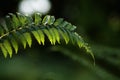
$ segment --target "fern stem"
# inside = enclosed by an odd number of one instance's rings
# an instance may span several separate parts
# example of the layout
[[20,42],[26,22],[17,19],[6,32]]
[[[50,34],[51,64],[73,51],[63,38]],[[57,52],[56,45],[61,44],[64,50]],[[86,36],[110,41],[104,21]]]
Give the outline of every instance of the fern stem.
[[23,29],[21,26],[20,28],[16,29],[13,30],[6,33],[1,36],[0,35],[0,39],[1,39],[6,36],[7,36],[12,33]]

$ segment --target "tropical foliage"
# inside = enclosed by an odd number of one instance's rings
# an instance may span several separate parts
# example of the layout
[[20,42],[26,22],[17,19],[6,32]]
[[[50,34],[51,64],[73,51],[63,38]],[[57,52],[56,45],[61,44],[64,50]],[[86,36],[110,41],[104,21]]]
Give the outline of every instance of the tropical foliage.
[[32,44],[32,38],[34,37],[40,45],[45,45],[45,36],[49,37],[48,38],[48,39],[52,45],[55,45],[56,43],[60,44],[62,39],[63,40],[64,40],[67,45],[69,41],[70,43],[77,45],[81,48],[81,47],[85,48],[86,51],[91,54],[94,59],[94,57],[92,53],[87,44],[87,42],[86,44],[80,35],[79,35],[75,32],[76,26],[75,26],[70,23],[66,21],[65,21],[61,18],[55,20],[55,17],[53,16],[47,15],[43,18],[42,19],[42,15],[39,13],[34,14],[34,17],[26,16],[20,13],[16,13],[16,14],[9,13],[9,15],[7,15],[5,20],[5,24],[1,25],[0,26],[0,47],[5,57],[9,54],[11,58],[14,52],[17,53],[20,44],[20,42],[23,46],[25,50],[27,43],[30,48]]

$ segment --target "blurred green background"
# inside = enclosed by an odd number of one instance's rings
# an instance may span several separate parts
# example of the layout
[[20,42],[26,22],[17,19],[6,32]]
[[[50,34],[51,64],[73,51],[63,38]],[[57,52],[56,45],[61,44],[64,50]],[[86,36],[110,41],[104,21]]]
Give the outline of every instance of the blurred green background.
[[[74,46],[70,44],[68,45],[60,44],[62,45],[51,46],[49,42],[47,40],[45,44],[45,46],[40,45],[39,46],[35,40],[34,41],[32,47],[33,48],[28,48],[25,50],[21,48],[18,54],[13,56],[10,60],[10,58],[5,59],[2,54],[1,52],[0,57],[0,80],[120,80],[120,7],[119,0],[50,0],[52,6],[50,11],[47,13],[53,15],[57,18],[61,17],[68,21],[77,26],[77,30],[76,31],[83,37],[86,42],[88,42],[95,56],[96,65],[94,67],[92,59],[90,55],[85,53],[85,51]],[[5,16],[6,15],[11,12],[14,13],[18,11],[18,6],[21,1],[22,0],[0,0],[0,22],[2,23],[3,20]]]

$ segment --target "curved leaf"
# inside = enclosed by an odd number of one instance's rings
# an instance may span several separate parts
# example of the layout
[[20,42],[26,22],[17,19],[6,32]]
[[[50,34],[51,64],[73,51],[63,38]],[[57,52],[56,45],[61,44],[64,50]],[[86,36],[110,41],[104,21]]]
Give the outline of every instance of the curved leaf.
[[8,53],[9,53],[11,59],[12,55],[12,48],[10,42],[7,40],[6,39],[3,43],[4,46]]
[[14,35],[10,35],[9,39],[11,43],[11,45],[12,45],[14,49],[16,54],[17,54],[18,50],[18,44],[16,40],[13,36]]
[[38,32],[36,29],[30,28],[31,30],[31,32],[39,44],[41,44],[41,40]]
[[60,44],[60,36],[58,30],[56,28],[52,28],[52,30],[56,39],[59,44]]
[[32,44],[32,39],[30,33],[26,32],[27,33],[23,33],[23,35],[25,38],[30,48]]
[[38,32],[42,43],[44,46],[45,39],[44,32],[43,34],[42,30],[39,29]]
[[15,32],[14,34],[13,32],[14,37],[19,41],[21,42],[25,50],[27,42],[24,36],[22,36],[24,35],[19,32]]
[[[75,32],[76,26],[75,26],[68,22],[63,20],[63,18],[60,18],[55,20],[55,18],[54,16],[46,15],[42,20],[42,17],[40,13],[37,13],[33,16],[35,17],[27,16],[26,16],[22,14],[18,13],[14,14],[10,13],[7,17],[6,15],[6,22],[4,26],[0,25],[0,41],[1,39],[0,47],[5,57],[7,57],[7,54],[9,54],[11,58],[13,53],[13,52],[17,53],[18,51],[19,43],[20,41],[25,49],[26,47],[27,43],[30,48],[32,44],[32,35],[36,39],[39,44],[41,44],[41,42],[44,46],[45,40],[45,34],[48,38],[48,39],[52,45],[54,45],[56,44],[56,40],[60,45],[60,40],[64,40],[67,45],[69,41],[70,42],[73,42],[71,43],[77,45],[81,48],[82,47],[84,47],[85,51],[92,55],[93,59],[94,57],[94,56],[92,52],[88,46],[84,41],[80,35],[79,35]],[[14,52],[13,50],[14,48]]]
[[4,47],[3,43],[0,43],[0,47],[2,51],[5,58],[6,58],[8,53],[5,47]]
[[45,29],[43,30],[46,35],[50,41],[52,45],[53,44],[54,44],[52,36],[50,32],[48,31],[50,30]]

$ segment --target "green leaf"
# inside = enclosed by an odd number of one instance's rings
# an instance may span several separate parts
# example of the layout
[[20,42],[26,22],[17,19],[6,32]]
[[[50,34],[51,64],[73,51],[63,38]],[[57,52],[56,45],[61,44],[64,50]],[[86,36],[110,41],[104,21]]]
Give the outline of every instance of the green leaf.
[[5,58],[7,58],[7,55],[8,53],[6,49],[3,44],[4,43],[0,43],[0,47],[2,51]]
[[83,37],[81,37],[76,33],[75,32],[75,37],[77,41],[78,46],[81,48],[81,47],[85,48],[86,52],[90,54],[92,57],[95,63],[95,59],[93,54],[90,48],[87,43],[84,42],[82,38]]
[[18,42],[19,40],[22,44],[25,50],[27,42],[25,38],[22,33],[21,33],[17,31],[18,32],[14,32],[13,34],[16,39],[18,39]]
[[18,44],[16,40],[13,36],[14,35],[10,35],[9,39],[11,43],[11,45],[12,45],[14,49],[16,54],[17,54],[18,50]]
[[48,24],[50,19],[50,15],[46,15],[43,19],[42,24],[44,25]]
[[77,33],[74,33],[74,37],[76,41],[77,44],[80,48],[83,47],[84,43],[83,38],[82,40],[82,36],[81,38]]
[[54,35],[56,35],[53,30],[52,28],[48,28],[49,31],[52,37],[52,41],[54,46],[56,42],[56,36]]
[[4,34],[4,30],[1,24],[0,27],[0,36],[2,36]]
[[41,16],[43,15],[39,13],[35,13],[34,17],[35,15],[34,19],[35,17],[34,21],[35,25],[39,25],[40,24],[42,20]]
[[4,40],[3,44],[8,53],[9,53],[11,59],[12,55],[12,48],[10,42],[8,40]]
[[74,39],[75,39],[74,34],[75,33],[68,31],[70,30],[66,30],[67,34],[68,33],[70,40],[72,43],[73,44],[77,43],[76,42]]
[[21,26],[19,21],[17,17],[15,17],[17,16],[11,13],[8,14],[11,16],[11,21],[13,22],[11,22],[13,27],[16,29]]
[[63,18],[61,18],[57,19],[54,23],[54,26],[58,26],[63,22]]
[[44,46],[45,39],[44,32],[43,34],[42,30],[39,29],[38,32],[42,43]]
[[5,29],[7,33],[9,30],[13,30],[14,26],[12,26],[13,22],[12,24],[10,16],[7,15],[5,19],[6,26]]
[[51,34],[47,29],[43,29],[43,31],[46,35],[50,41],[52,45],[53,43],[54,45],[52,35]]
[[23,35],[25,38],[30,48],[32,44],[32,39],[30,33],[26,32],[27,33],[23,33]]
[[66,26],[66,30],[67,29],[71,31],[74,31],[76,28],[76,26],[75,26],[70,23],[69,22]]
[[29,25],[24,27],[28,28],[28,26],[32,26],[34,24],[33,21],[32,17],[30,16],[25,16],[26,18],[26,24],[24,25]]
[[61,27],[66,27],[69,23],[66,21],[64,21],[60,24],[58,25]]
[[48,25],[52,25],[54,23],[55,19],[55,17],[54,16],[46,15],[43,19],[42,23],[44,24],[42,25],[50,24]]
[[58,28],[59,32],[65,41],[67,45],[69,41],[69,37],[67,33],[64,29],[59,29]]
[[56,28],[52,28],[52,30],[56,39],[59,44],[60,44],[60,36],[58,30]]
[[93,60],[95,66],[95,59],[94,55],[92,51],[86,42],[84,46],[83,44],[83,46],[88,54],[90,54]]
[[46,15],[42,20],[41,15],[42,14],[36,13],[33,19],[31,16],[26,16],[22,14],[18,13],[16,15],[11,13],[7,16],[6,17],[6,22],[2,27],[0,24],[0,39],[2,42],[0,44],[1,49],[5,57],[7,57],[7,54],[9,54],[11,58],[13,51],[12,49],[14,49],[17,54],[18,50],[19,43],[20,41],[25,49],[27,44],[28,44],[30,48],[32,44],[32,39],[31,35],[32,33],[34,37],[40,45],[42,43],[44,46],[45,38],[45,34],[48,38],[48,39],[52,45],[54,45],[56,44],[56,40],[59,44],[61,37],[65,42],[67,45],[70,40],[73,44],[74,44],[78,45],[80,48],[83,47],[85,48],[87,52],[91,54],[94,59],[94,57],[92,51],[90,49],[87,44],[83,41],[82,37],[77,34],[74,30],[76,29],[76,26],[75,26],[68,22],[63,20],[64,19],[60,18],[56,20],[54,16]]
[[18,13],[17,12],[17,16],[20,22],[21,26],[21,27],[25,27],[27,19],[26,16],[22,15],[24,14]]
[[41,44],[41,40],[37,29],[35,28],[31,28],[32,30],[31,31],[33,35],[39,44]]
[[51,25],[54,23],[55,19],[55,17],[54,16],[50,16],[50,18],[48,24]]

